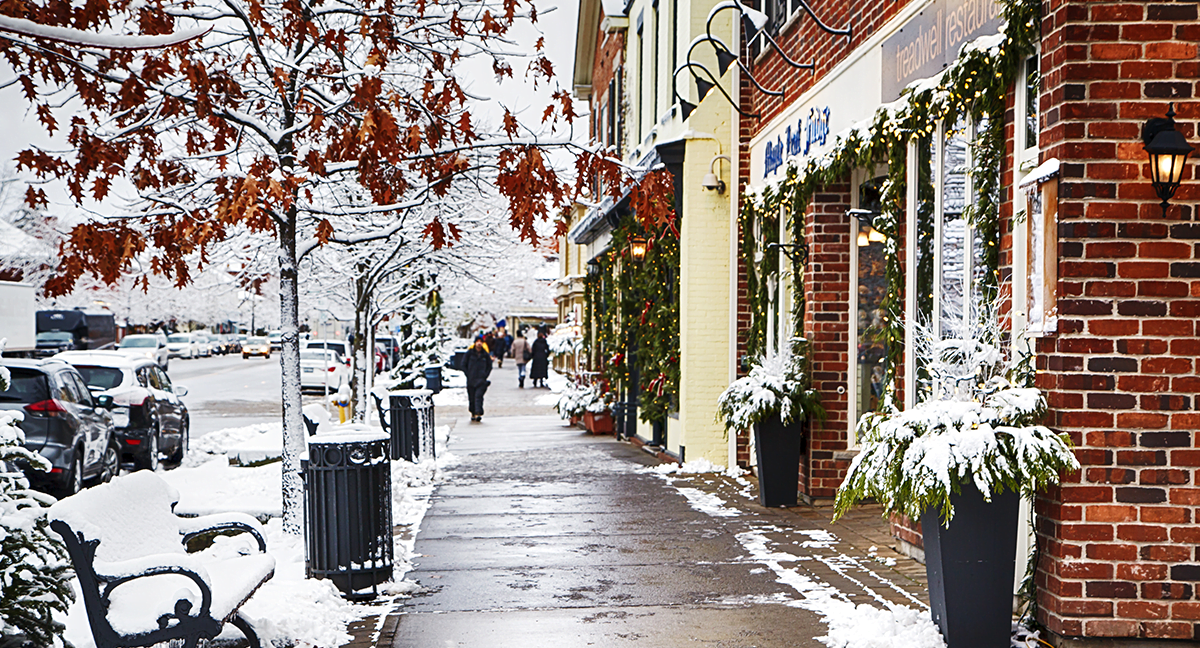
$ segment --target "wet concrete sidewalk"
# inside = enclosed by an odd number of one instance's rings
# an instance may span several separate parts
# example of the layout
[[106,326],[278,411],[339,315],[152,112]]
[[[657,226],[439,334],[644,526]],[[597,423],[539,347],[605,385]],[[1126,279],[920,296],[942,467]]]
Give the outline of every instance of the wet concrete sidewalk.
[[[355,646],[513,648],[546,645],[562,648],[629,645],[650,648],[704,645],[731,647],[824,646],[814,638],[826,634],[826,626],[810,600],[821,595],[882,607],[886,602],[920,608],[924,599],[924,567],[893,551],[877,509],[864,508],[833,524],[827,508],[764,509],[756,504],[753,481],[712,474],[664,475],[649,470],[660,462],[632,445],[565,426],[553,415],[485,417],[483,423],[470,423],[456,411],[439,412],[439,424],[453,424],[450,451],[459,459],[435,490],[417,537],[415,567],[407,577],[427,588],[383,617],[354,624]],[[545,411],[530,394],[521,396],[531,411]]]

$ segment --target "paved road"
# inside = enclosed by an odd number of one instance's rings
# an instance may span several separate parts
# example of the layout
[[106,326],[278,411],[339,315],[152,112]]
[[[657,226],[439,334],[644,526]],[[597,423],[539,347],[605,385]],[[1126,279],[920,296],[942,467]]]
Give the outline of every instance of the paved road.
[[242,359],[240,354],[192,359],[172,359],[168,370],[173,382],[188,387],[188,395],[183,399],[191,415],[191,434],[195,439],[216,430],[281,420],[280,367],[277,355],[268,360],[261,358]]

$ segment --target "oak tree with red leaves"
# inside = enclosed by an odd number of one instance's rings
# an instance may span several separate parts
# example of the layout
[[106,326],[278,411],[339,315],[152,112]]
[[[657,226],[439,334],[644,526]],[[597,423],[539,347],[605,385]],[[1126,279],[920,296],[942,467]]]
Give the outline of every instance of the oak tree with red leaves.
[[[494,131],[477,123],[457,72],[468,59],[488,60],[497,77],[512,77],[514,70],[548,84],[554,73],[539,41],[526,53],[510,36],[516,24],[536,21],[536,8],[521,0],[1,0],[0,49],[46,131],[63,136],[72,148],[67,153],[30,148],[18,154],[18,169],[63,184],[74,201],[104,200],[115,187],[131,186],[137,197],[128,211],[75,226],[62,247],[58,274],[45,286],[48,295],[66,294],[85,273],[113,284],[137,259],[182,287],[207,262],[210,246],[242,233],[270,233],[277,248],[283,342],[284,528],[299,533],[303,501],[298,461],[304,445],[299,384],[299,261],[367,213],[376,218],[420,208],[430,196],[444,195],[463,176],[484,173],[508,203],[510,225],[526,239],[536,240],[535,223],[559,213],[587,178],[603,174],[612,193],[628,184],[628,172],[606,156],[576,147],[577,177],[573,185],[548,162],[549,147],[574,147],[567,141],[546,142],[506,109]],[[434,212],[421,229],[434,248],[452,244],[462,233]],[[541,117],[543,124],[567,124],[575,116],[570,95],[560,89]],[[32,185],[25,196],[31,208],[46,205],[47,195]],[[490,151],[483,169],[475,161],[479,151]]]

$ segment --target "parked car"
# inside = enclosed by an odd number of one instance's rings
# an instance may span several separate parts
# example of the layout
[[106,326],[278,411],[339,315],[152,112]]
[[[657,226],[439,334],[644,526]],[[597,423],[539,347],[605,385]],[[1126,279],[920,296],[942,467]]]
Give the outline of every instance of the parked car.
[[111,396],[94,397],[78,371],[68,363],[56,359],[26,360],[3,358],[0,363],[10,371],[9,389],[0,392],[0,409],[23,411],[24,418],[19,424],[25,436],[24,446],[46,458],[53,468],[47,473],[17,462],[34,488],[62,497],[79,492],[87,480],[108,481],[119,472],[120,449],[114,434],[113,417],[109,411],[113,404]]
[[166,336],[160,334],[137,334],[126,336],[119,344],[116,350],[127,355],[149,358],[164,369],[168,369],[170,353]]
[[75,349],[75,338],[70,332],[56,331],[50,331],[46,332],[41,332],[36,334],[34,357],[48,357],[63,351]]
[[187,394],[187,387],[173,385],[167,373],[152,360],[111,352],[67,352],[55,357],[73,365],[93,394],[109,397],[113,403],[112,415],[122,460],[131,462],[139,469],[156,470],[163,455],[170,463],[178,465],[183,459],[188,447],[190,422],[188,410],[181,398]]
[[211,357],[214,353],[214,345],[213,340],[207,332],[203,331],[193,331],[192,334],[195,338],[197,342],[198,354],[204,357]]
[[375,339],[377,343],[384,344],[388,357],[388,361],[387,368],[395,367],[399,362],[400,356],[400,346],[397,338],[392,336],[377,336]]
[[169,357],[194,358],[201,355],[200,344],[195,335],[191,333],[178,333],[168,336],[168,343]]
[[300,352],[301,382],[301,389],[327,389],[331,392],[335,392],[344,384],[348,382],[347,375],[349,371],[344,360],[335,350],[305,349]]
[[242,355],[243,359],[248,359],[251,355],[256,356],[260,355],[269,359],[272,349],[268,338],[260,336],[248,337],[242,348]]
[[226,354],[235,353],[240,353],[242,346],[242,339],[240,336],[233,334],[228,334],[223,336],[223,340]]
[[268,337],[270,344],[272,350],[282,350],[282,331],[269,331]]
[[350,346],[347,342],[340,340],[318,339],[312,339],[304,343],[302,349],[328,349],[336,351],[344,360],[347,365],[349,364],[349,358],[351,350]]

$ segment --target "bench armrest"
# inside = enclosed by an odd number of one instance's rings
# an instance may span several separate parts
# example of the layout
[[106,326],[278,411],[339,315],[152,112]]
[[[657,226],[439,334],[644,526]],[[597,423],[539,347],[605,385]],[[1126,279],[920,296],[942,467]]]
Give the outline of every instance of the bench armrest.
[[[162,575],[178,575],[191,579],[197,585],[201,595],[201,602],[198,617],[209,617],[212,601],[212,591],[207,572],[197,558],[184,554],[169,553],[151,555],[129,560],[112,562],[95,560],[91,566],[98,580],[105,584],[101,593],[102,600],[107,601],[112,590],[125,583],[141,578]],[[180,619],[190,614],[191,603],[186,599],[180,599],[175,605],[176,617]]]
[[185,544],[193,538],[207,533],[226,530],[238,530],[248,532],[256,539],[260,552],[266,552],[266,543],[261,524],[253,517],[243,513],[230,512],[202,516],[194,518],[179,518],[179,530]]

